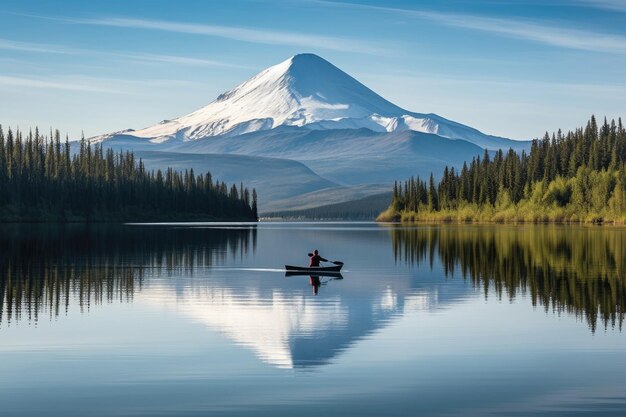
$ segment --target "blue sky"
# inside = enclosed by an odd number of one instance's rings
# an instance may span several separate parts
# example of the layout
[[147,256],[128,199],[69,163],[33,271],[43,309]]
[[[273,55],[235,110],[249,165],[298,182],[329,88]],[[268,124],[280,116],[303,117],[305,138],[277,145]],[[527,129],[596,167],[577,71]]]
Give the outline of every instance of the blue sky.
[[626,116],[626,0],[597,0],[369,1],[365,2],[289,1],[73,1],[57,0],[53,2],[1,0],[0,11],[0,123],[6,126],[58,128],[76,138],[84,130],[86,137],[127,128],[139,128],[191,112],[265,68],[300,52],[313,52],[335,64],[389,100],[411,111],[432,112],[490,133],[518,139],[534,138],[548,130],[577,128],[592,114],[611,117]]

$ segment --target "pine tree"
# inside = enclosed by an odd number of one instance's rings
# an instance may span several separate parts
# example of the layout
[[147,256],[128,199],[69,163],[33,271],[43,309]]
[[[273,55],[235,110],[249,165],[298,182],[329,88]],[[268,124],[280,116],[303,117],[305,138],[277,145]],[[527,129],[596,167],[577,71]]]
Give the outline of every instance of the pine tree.
[[59,131],[51,131],[51,137],[42,137],[37,129],[24,137],[20,131],[8,130],[6,137],[0,125],[0,220],[63,220],[67,219],[106,220],[191,217],[217,218],[222,217],[256,219],[256,208],[251,207],[249,190],[241,184],[239,189],[233,185],[229,195],[226,183],[214,184],[210,173],[196,175],[192,169],[183,173],[168,168],[165,175],[160,171],[148,172],[142,160],[136,160],[132,152],[114,153],[110,148],[105,151],[102,145],[90,145],[83,136],[77,145],[79,150],[72,156],[68,137],[62,145]]
[[428,207],[430,211],[435,211],[439,210],[438,193],[436,188],[433,174],[431,173],[429,181],[428,198]]
[[626,149],[626,132],[621,120],[609,122],[606,118],[599,129],[593,115],[584,128],[576,129],[565,134],[561,130],[551,135],[546,133],[542,140],[533,140],[529,155],[525,152],[517,153],[511,149],[506,152],[498,150],[492,155],[485,150],[482,156],[474,157],[470,164],[464,163],[459,173],[452,167],[445,167],[438,183],[431,174],[427,185],[418,178],[405,181],[404,187],[396,182],[394,187],[392,208],[398,211],[418,212],[422,203],[431,213],[443,210],[460,208],[469,203],[477,204],[479,210],[498,207],[533,203],[530,212],[540,218],[545,218],[545,213],[555,209],[549,204],[554,204],[566,214],[576,219],[595,218],[608,214],[615,219],[626,221],[626,208],[622,204],[624,196]]
[[257,199],[257,194],[256,189],[253,189],[252,194],[252,204],[251,208],[252,210],[252,214],[253,218],[257,219],[258,218]]

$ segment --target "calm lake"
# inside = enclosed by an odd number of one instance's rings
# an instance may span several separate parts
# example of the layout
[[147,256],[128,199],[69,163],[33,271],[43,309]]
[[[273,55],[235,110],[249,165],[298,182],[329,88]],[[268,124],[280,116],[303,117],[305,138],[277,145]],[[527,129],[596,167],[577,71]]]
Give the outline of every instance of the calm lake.
[[[367,223],[264,223],[256,224],[205,224],[66,226],[9,225],[0,227],[0,415],[7,416],[466,416],[626,415],[626,335],[623,323],[626,306],[626,228],[570,226],[485,226],[459,225],[396,227]],[[341,277],[321,277],[317,296],[309,276],[284,276],[283,264],[306,265],[308,253],[317,247],[325,258],[346,262]]]

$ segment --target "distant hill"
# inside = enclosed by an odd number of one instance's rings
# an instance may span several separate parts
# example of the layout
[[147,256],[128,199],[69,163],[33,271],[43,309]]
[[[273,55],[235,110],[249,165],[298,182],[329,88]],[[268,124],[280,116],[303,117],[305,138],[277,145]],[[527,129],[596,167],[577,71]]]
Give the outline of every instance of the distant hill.
[[256,189],[259,195],[259,207],[262,211],[271,201],[284,199],[318,190],[337,187],[336,183],[322,178],[302,163],[293,160],[261,157],[255,156],[220,154],[197,154],[155,151],[135,151],[135,156],[141,158],[148,170],[157,169],[163,166],[171,167],[177,170],[193,169],[197,173],[210,171],[215,179],[229,183],[236,183],[243,182],[247,187]]
[[294,219],[329,220],[374,220],[379,213],[388,207],[393,193],[388,192],[365,197],[351,201],[320,206],[301,210],[281,211],[262,213],[262,217],[271,218]]

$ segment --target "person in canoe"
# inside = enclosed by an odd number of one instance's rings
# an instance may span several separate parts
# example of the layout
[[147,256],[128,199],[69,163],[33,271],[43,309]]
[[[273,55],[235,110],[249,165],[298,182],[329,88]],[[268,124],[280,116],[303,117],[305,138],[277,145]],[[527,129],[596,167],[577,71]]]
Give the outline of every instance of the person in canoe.
[[309,267],[319,267],[320,265],[320,261],[327,262],[328,262],[328,260],[320,256],[318,251],[316,248],[313,253],[309,253],[308,255],[310,258]]

